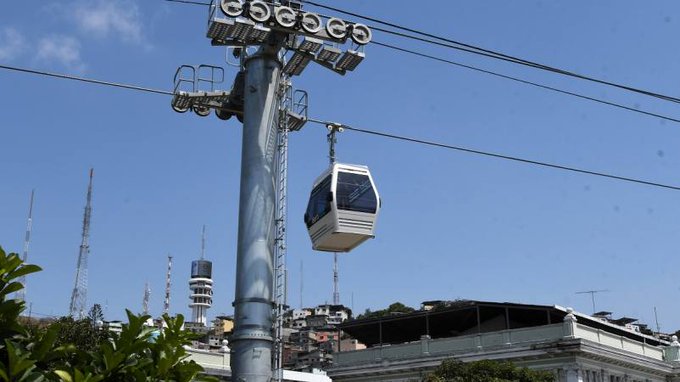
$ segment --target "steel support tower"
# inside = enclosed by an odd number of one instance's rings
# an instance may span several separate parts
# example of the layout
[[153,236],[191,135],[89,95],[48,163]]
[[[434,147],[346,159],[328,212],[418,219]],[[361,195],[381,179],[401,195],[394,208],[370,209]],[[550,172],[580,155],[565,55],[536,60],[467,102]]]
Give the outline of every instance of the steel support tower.
[[88,283],[88,259],[90,250],[89,245],[90,226],[92,209],[91,205],[93,181],[93,169],[90,169],[89,176],[89,183],[87,193],[87,199],[84,212],[81,244],[79,249],[79,253],[76,270],[75,284],[72,293],[69,310],[70,316],[75,319],[81,319],[85,317],[86,311]]
[[[35,190],[32,190],[30,198],[28,219],[27,220],[27,226],[25,235],[25,239],[23,247],[22,257],[22,261],[24,264],[27,262],[30,243],[32,230],[32,215],[34,199],[34,194]],[[17,280],[23,285],[23,288],[16,293],[16,298],[24,302],[26,298],[26,276],[24,275]]]
[[[312,61],[339,74],[354,70],[366,58],[362,47],[371,41],[371,30],[363,24],[349,23],[337,18],[324,19],[315,13],[302,11],[302,1],[212,0],[210,4],[207,36],[214,46],[227,46],[229,55],[241,59],[237,66],[240,70],[230,92],[216,90],[213,85],[221,83],[223,70],[207,65],[180,67],[175,76],[175,87],[172,108],[181,114],[190,110],[205,118],[214,109],[218,118],[226,121],[235,115],[243,124],[243,132],[237,250],[234,333],[231,338],[231,354],[232,380],[240,382],[271,382],[272,378],[281,381],[281,329],[280,320],[285,304],[285,242],[287,150],[287,132],[300,130],[307,120],[305,105],[303,114],[280,106],[289,88],[288,78],[301,74],[306,66]],[[346,51],[340,48],[351,40],[355,44]]]
[[280,85],[282,63],[279,58],[280,42],[264,46],[255,54],[249,57],[246,63],[245,87],[247,96],[244,101],[244,120],[242,152],[236,277],[235,316],[235,328],[231,338],[232,356],[232,370],[235,381],[270,382],[272,375],[273,322],[272,318],[273,300],[274,260],[276,189],[276,147],[278,140],[278,126],[274,123],[278,114],[278,104],[276,98]]

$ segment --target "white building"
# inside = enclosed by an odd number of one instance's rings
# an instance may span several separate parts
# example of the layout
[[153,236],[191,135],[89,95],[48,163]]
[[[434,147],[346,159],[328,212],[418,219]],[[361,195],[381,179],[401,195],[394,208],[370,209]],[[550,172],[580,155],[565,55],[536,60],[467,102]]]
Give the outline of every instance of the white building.
[[353,321],[341,325],[341,329],[371,347],[364,350],[334,353],[334,367],[327,371],[334,382],[386,381],[395,382],[418,381],[433,370],[445,359],[454,358],[464,361],[490,359],[511,361],[519,366],[552,371],[559,382],[680,382],[680,345],[675,338],[669,341],[641,333],[633,327],[618,326],[600,318],[588,316],[560,307],[472,301],[459,301],[446,307],[420,311],[405,315]]
[[192,318],[191,322],[200,324],[204,326],[207,324],[207,311],[212,305],[213,288],[212,271],[212,262],[201,259],[192,262],[191,273],[191,277],[189,280],[189,287],[191,292],[190,297],[191,302],[189,306],[192,310]]

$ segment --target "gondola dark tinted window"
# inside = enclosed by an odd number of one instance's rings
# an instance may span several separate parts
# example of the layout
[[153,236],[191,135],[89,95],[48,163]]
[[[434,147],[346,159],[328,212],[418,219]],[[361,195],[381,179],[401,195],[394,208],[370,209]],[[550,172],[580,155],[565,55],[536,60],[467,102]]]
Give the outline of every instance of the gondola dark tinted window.
[[337,199],[337,209],[369,213],[375,213],[377,209],[377,197],[370,180],[368,176],[359,174],[339,172],[336,191]]
[[308,228],[310,227],[328,213],[331,209],[329,197],[331,189],[331,177],[330,175],[313,189],[310,198],[305,217],[305,222]]

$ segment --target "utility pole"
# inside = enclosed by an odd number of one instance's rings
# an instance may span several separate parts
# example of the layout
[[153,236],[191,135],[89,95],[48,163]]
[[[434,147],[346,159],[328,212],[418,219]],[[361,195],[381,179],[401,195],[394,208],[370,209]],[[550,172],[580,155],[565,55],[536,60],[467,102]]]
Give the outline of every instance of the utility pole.
[[[33,208],[34,196],[35,189],[33,189],[31,193],[29,207],[29,211],[26,230],[22,256],[22,261],[24,264],[27,262],[32,230],[32,212]],[[25,301],[26,295],[26,276],[24,275],[17,280],[23,285],[22,289],[18,291],[16,296],[20,301]]]
[[592,290],[576,292],[576,294],[590,294],[591,298],[593,313],[593,314],[597,312],[596,310],[595,299],[595,294],[599,293],[608,292],[610,291],[606,289],[604,290]]
[[84,213],[82,233],[82,237],[77,264],[75,282],[74,288],[72,293],[69,311],[72,318],[77,319],[82,319],[85,315],[87,299],[88,279],[89,236],[90,225],[92,208],[91,204],[93,180],[93,169],[90,169],[89,176],[89,181],[86,205]]
[[[272,318],[279,319],[283,300],[278,296],[285,264],[276,247],[286,242],[278,234],[277,207],[286,206],[277,202],[277,190],[276,151],[288,146],[281,144],[281,117],[286,119],[284,133],[300,130],[306,121],[306,94],[304,98],[304,106],[293,101],[293,110],[279,110],[288,88],[288,77],[300,75],[311,60],[341,75],[355,69],[364,58],[363,46],[371,40],[371,31],[365,25],[346,22],[337,18],[323,20],[318,14],[302,11],[302,2],[289,0],[266,2],[259,0],[213,0],[209,6],[208,35],[213,46],[227,46],[240,60],[239,73],[230,92],[214,90],[216,72],[224,72],[219,68],[203,65],[193,67],[185,65],[179,68],[175,77],[175,94],[172,101],[172,109],[181,113],[192,110],[200,116],[207,116],[214,108],[219,119],[227,120],[234,115],[243,123],[242,153],[237,252],[234,332],[231,338],[232,355],[231,362],[233,380],[239,382],[271,382],[273,374],[272,359],[276,360],[276,381],[282,380],[279,355],[274,345],[280,344],[278,328]],[[357,45],[343,52],[339,47],[351,40]],[[260,46],[253,55],[247,47]],[[199,89],[202,85],[209,84],[209,89]]]

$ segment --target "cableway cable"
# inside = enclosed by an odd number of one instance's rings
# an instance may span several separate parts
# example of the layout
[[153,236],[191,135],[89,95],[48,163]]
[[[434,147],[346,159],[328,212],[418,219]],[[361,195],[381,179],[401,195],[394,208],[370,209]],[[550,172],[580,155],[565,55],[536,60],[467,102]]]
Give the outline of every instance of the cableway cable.
[[372,44],[394,50],[414,55],[452,65],[459,67],[468,69],[498,77],[529,85],[543,89],[583,99],[618,108],[625,110],[674,122],[680,123],[680,119],[669,117],[659,114],[639,109],[581,94],[530,81],[488,70],[483,69],[430,55],[388,44],[372,40]]
[[680,103],[680,98],[669,96],[654,92],[591,77],[572,72],[538,63],[465,43],[406,27],[393,23],[326,5],[309,0],[303,0],[303,2],[321,8],[373,22],[393,28],[431,38],[449,43],[445,44],[411,35],[369,25],[368,27],[375,30],[405,38],[411,39],[480,55],[487,57],[530,67],[576,78],[633,92],[668,101],[676,103]]
[[98,80],[75,76],[49,72],[36,70],[4,65],[0,65],[0,69],[4,69],[8,70],[56,78],[73,80],[83,82],[107,86],[140,91],[151,93],[167,95],[174,95],[174,93],[168,91],[160,90],[137,86]]
[[188,4],[195,5],[209,6],[211,4],[197,1],[185,0],[163,0],[169,2]]
[[[436,142],[371,130],[354,127],[342,124],[343,129],[375,136],[435,147],[453,150],[473,154],[517,162],[544,167],[611,179],[650,186],[673,190],[680,191],[680,186],[675,186],[649,181],[615,175],[572,167],[533,160],[501,154],[478,150]],[[314,119],[310,118],[309,122],[320,124],[327,126],[333,124],[333,122]]]
[[[680,186],[676,186],[615,175],[544,162],[506,155],[478,150],[436,142],[371,130],[342,125],[346,130],[402,141],[447,149],[522,163],[561,170],[606,178],[649,186],[673,190],[680,191]],[[0,65],[0,69],[4,69],[18,72],[71,80],[105,86],[121,88],[155,94],[166,95],[175,95],[172,92],[144,87],[67,75],[4,65]],[[310,118],[307,121],[326,126],[334,123],[318,119]]]
[[[380,46],[405,53],[411,54],[468,69],[521,83],[587,100],[654,117],[674,122],[680,123],[680,119],[673,118],[631,107],[585,95],[570,91],[560,89],[552,86],[544,85],[531,81],[498,73],[490,70],[483,69],[470,65],[463,64],[450,60],[427,54],[385,43],[383,43],[373,40],[372,44]],[[209,6],[211,4],[192,1],[182,0],[165,0],[163,1],[172,2],[185,3],[197,5]],[[435,44],[453,48],[452,46],[434,41],[423,39],[413,36],[403,35],[407,37],[412,37],[419,40]],[[355,13],[341,11],[344,13],[354,16],[371,20],[375,19],[353,14]],[[390,32],[382,28],[372,27],[376,30]],[[315,3],[307,0],[306,2],[313,5],[318,5]],[[388,25],[392,25],[391,23],[381,22]],[[401,35],[400,33],[394,31],[394,34]],[[408,27],[403,29],[411,31]],[[337,8],[328,7],[333,10]]]

